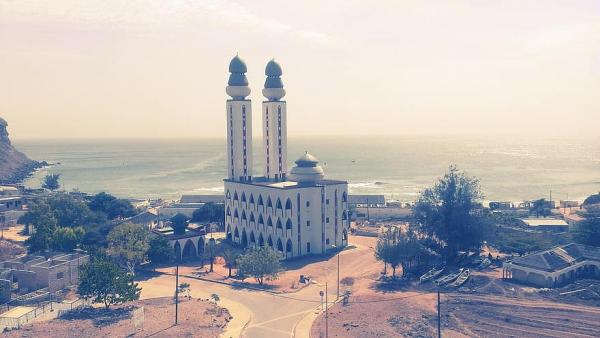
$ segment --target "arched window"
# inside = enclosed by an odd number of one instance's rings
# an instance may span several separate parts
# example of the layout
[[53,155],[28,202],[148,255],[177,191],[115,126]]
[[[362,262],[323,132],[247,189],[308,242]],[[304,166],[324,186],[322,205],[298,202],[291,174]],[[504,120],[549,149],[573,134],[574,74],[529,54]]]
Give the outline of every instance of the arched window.
[[267,226],[272,227],[273,227],[273,223],[271,218],[269,215],[267,222]]
[[258,200],[258,206],[263,206],[264,208],[264,205],[262,195],[259,195]]
[[263,233],[259,234],[259,240],[258,242],[259,246],[262,246],[260,247],[264,246],[264,239],[262,234]]
[[347,218],[347,211],[343,211],[342,214],[342,220],[346,220]]
[[345,192],[343,192],[342,197],[342,202],[345,202],[343,203],[347,202],[347,193]]
[[267,242],[267,244],[270,245],[268,246],[272,248],[273,246],[273,242],[271,236],[269,235]]
[[252,193],[250,194],[249,203],[253,205],[255,204],[255,202],[254,197]]
[[227,210],[226,215],[229,217],[231,217],[231,212],[229,207],[227,207]]
[[234,194],[233,201],[235,202],[239,202],[239,200],[237,192],[234,192]]
[[288,198],[286,202],[286,206],[285,207],[286,211],[289,210],[291,211],[292,209],[292,203],[291,199]]
[[267,207],[270,208],[268,207],[272,208],[273,206],[270,196],[267,198]]
[[286,223],[286,229],[287,229],[291,230],[292,228],[292,223],[291,219],[288,219]]
[[282,224],[280,219],[278,219],[276,225],[278,229],[282,229]]
[[231,195],[229,190],[227,190],[226,195],[226,199],[231,200]]
[[239,232],[237,227],[235,227],[234,234],[234,238],[239,238]]
[[292,243],[291,239],[288,239],[286,245],[286,252],[292,253],[290,252],[292,252]]
[[282,204],[280,199],[278,198],[277,197],[276,205],[276,209],[280,209],[283,210],[282,208]]
[[283,252],[283,245],[280,238],[279,240],[278,238],[277,245],[277,250],[281,252]]
[[247,202],[245,192],[242,192],[241,198],[241,202],[245,203]]
[[246,214],[244,209],[242,212],[242,220],[247,220]]
[[264,222],[262,214],[259,214],[258,223],[259,225],[263,225],[264,227]]
[[253,212],[250,213],[250,217],[249,219],[251,223],[254,223],[255,222],[255,218]]
[[235,209],[234,212],[234,219],[240,218],[239,217],[239,215],[237,209]]
[[250,242],[253,246],[254,245],[256,241],[255,240],[255,236],[253,231],[251,231],[250,235],[249,239],[250,237]]

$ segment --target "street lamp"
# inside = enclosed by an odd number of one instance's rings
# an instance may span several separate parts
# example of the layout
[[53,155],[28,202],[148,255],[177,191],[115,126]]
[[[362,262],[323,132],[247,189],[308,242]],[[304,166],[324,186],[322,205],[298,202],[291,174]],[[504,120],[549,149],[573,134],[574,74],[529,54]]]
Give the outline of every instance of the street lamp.
[[337,299],[339,299],[340,293],[340,252],[337,247],[336,245],[332,245],[332,248],[336,250],[337,250],[336,256],[337,254]]

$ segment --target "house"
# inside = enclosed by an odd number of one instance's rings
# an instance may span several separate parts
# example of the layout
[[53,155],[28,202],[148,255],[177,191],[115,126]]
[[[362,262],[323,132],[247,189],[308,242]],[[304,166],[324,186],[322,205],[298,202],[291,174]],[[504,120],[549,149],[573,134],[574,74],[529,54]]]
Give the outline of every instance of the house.
[[348,203],[349,207],[361,208],[363,207],[376,208],[385,207],[386,203],[384,195],[348,195]]
[[572,282],[577,279],[584,278],[600,278],[600,248],[586,245],[571,243],[517,258],[504,263],[502,275],[504,279],[508,279],[540,287],[558,287]]
[[569,226],[568,223],[563,220],[559,219],[551,218],[523,218],[518,220],[520,220],[524,226],[537,230],[555,232],[563,232],[568,231]]

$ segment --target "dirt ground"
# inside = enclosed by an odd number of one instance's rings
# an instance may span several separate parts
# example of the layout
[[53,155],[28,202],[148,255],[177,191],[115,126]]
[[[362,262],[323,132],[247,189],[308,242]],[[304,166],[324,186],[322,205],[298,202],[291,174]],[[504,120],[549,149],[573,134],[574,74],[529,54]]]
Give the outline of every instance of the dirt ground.
[[[494,267],[479,271],[475,271],[469,281],[458,290],[443,290],[441,298],[443,337],[599,337],[600,331],[600,280],[584,280],[559,289],[546,290],[525,286],[501,279],[501,268]],[[382,264],[376,263],[370,274],[356,274],[351,287],[353,291],[348,305],[336,304],[329,309],[328,332],[330,337],[357,337],[366,338],[398,336],[409,337],[431,337],[437,334],[436,289],[430,284],[421,286],[410,283],[387,287],[376,280]],[[325,337],[325,316],[321,314],[312,326],[311,337]],[[371,256],[373,252],[362,252],[366,256]]]
[[4,229],[3,233],[3,237],[6,239],[16,242],[23,242],[30,236],[21,235],[21,233],[24,229],[24,225],[18,225],[16,226],[8,227]]
[[0,239],[0,261],[3,261],[13,259],[20,255],[25,253],[26,251],[25,247],[22,244],[8,240],[4,239]]
[[[300,275],[310,276],[311,280],[317,283],[324,283],[326,279],[331,283],[337,280],[337,255],[305,257],[282,262],[284,270],[276,280],[265,281],[265,288],[285,292],[292,292],[297,291],[307,284],[299,283]],[[359,282],[364,282],[363,278],[367,278],[367,284],[377,279],[382,268],[382,264],[376,261],[373,254],[373,249],[376,244],[377,238],[357,236],[349,236],[349,248],[340,253],[340,279],[349,278]],[[214,272],[208,274],[209,265],[206,263],[192,262],[180,265],[180,274],[194,275],[214,280],[235,283],[242,282],[234,278],[228,278],[228,269],[224,266],[225,262],[221,257],[217,257],[213,266]],[[158,268],[157,271],[173,273],[174,267]],[[244,282],[254,286],[258,286],[254,279],[248,278]],[[232,272],[235,277],[236,270],[234,268]]]
[[[177,327],[173,325],[174,317],[174,306],[171,298],[155,298],[135,302],[130,304],[112,307],[107,311],[103,307],[91,308],[70,312],[59,319],[27,325],[19,330],[13,330],[2,335],[2,337],[58,337],[63,338],[78,337],[126,337],[131,335],[135,337],[216,337],[221,333],[229,317],[229,313],[224,309],[219,310],[214,304],[194,299],[181,301],[179,305],[179,318]],[[144,327],[135,332],[130,314],[132,310],[144,306]]]

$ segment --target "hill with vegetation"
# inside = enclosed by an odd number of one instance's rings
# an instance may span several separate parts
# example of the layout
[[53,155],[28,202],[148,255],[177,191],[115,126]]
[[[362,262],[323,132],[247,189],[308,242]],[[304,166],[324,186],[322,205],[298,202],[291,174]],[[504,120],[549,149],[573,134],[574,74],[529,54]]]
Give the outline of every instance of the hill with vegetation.
[[36,169],[46,165],[46,162],[40,162],[29,159],[26,155],[18,151],[11,143],[7,129],[8,124],[4,119],[0,118],[0,184],[16,183],[21,181],[32,173]]

